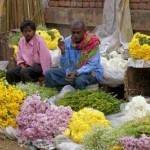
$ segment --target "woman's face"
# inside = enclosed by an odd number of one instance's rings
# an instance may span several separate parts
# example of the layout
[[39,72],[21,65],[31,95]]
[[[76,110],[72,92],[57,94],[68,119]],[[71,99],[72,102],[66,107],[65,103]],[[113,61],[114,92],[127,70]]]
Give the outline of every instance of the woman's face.
[[28,26],[24,28],[22,33],[28,43],[31,39],[32,39],[35,34],[35,31],[30,28],[32,27]]
[[82,39],[84,36],[85,30],[80,24],[78,25],[72,25],[71,28],[72,38],[75,43],[79,43]]

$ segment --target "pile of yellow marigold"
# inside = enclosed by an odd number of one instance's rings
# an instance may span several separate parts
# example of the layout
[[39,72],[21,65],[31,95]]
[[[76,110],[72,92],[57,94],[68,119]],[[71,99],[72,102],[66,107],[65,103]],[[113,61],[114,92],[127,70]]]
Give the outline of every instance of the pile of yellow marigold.
[[150,60],[150,36],[143,34],[142,34],[138,32],[139,33],[135,33],[132,40],[129,44],[129,52],[131,57],[135,59],[139,59]]
[[20,110],[20,106],[23,102],[23,101],[26,96],[26,94],[20,90],[17,89],[13,86],[9,85],[5,85],[5,82],[1,80],[0,81],[0,94],[1,92],[0,97],[0,126],[1,124],[2,128],[4,128],[8,126],[16,127],[16,123],[15,119],[17,115],[18,115]]
[[58,39],[60,38],[60,34],[58,30],[56,29],[51,29],[50,31],[42,30],[37,30],[36,33],[42,36],[44,39],[48,48],[51,50],[53,50],[57,48],[58,44]]
[[82,139],[85,134],[86,133],[90,131],[91,131],[92,127],[94,124],[98,124],[102,125],[106,127],[110,125],[108,120],[105,119],[104,113],[101,112],[97,110],[95,110],[91,108],[86,108],[86,107],[80,110],[81,111],[75,112],[73,113],[72,116],[71,120],[69,124],[69,128],[65,131],[65,135],[68,136],[70,136],[75,142],[80,143],[82,142]]

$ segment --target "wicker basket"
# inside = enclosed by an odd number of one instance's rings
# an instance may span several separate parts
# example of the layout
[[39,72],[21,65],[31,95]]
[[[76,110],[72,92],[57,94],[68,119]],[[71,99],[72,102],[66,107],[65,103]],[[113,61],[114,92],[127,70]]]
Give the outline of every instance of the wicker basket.
[[129,67],[126,72],[125,79],[125,96],[127,100],[129,97],[130,96],[132,96],[130,97],[140,95],[145,96],[150,96],[150,68],[137,68]]

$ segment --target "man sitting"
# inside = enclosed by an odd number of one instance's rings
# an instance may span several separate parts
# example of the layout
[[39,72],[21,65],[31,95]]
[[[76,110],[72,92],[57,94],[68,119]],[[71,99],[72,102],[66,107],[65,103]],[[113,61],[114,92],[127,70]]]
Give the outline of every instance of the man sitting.
[[71,85],[75,87],[75,89],[85,89],[87,85],[95,84],[99,82],[102,78],[103,74],[103,71],[100,62],[100,57],[99,46],[100,42],[98,38],[85,29],[85,26],[83,21],[79,20],[74,20],[71,24],[71,31],[72,35],[68,37],[63,42],[60,38],[58,45],[61,50],[62,55],[60,59],[60,64],[61,68],[52,68],[46,71],[45,78],[45,85],[49,87],[56,88],[59,90],[64,86],[67,85]]
[[21,81],[24,83],[27,82],[33,82],[37,80],[38,78],[39,77],[45,74],[46,70],[50,68],[51,64],[51,60],[50,53],[47,47],[46,46],[44,39],[39,35],[36,34],[36,28],[35,23],[29,20],[25,20],[20,26],[20,29],[23,35],[23,36],[20,40],[18,46],[19,48],[17,52],[17,66],[18,67],[9,69],[6,74],[6,78],[9,84],[14,84]]

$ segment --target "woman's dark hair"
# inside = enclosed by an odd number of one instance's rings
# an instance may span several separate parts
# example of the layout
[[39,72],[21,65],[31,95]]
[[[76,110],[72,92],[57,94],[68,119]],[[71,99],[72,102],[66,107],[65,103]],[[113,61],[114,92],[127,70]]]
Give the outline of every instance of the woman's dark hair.
[[37,30],[36,29],[35,23],[33,21],[29,20],[25,20],[21,23],[20,28],[21,32],[23,32],[24,28],[27,28],[25,27],[30,26],[33,31]]

